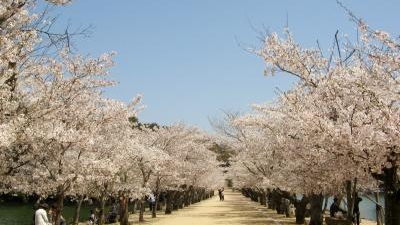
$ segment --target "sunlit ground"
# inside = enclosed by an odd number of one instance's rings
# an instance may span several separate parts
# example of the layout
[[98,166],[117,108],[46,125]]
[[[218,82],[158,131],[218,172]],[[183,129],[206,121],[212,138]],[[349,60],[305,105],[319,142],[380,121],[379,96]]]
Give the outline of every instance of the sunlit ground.
[[[225,190],[225,201],[220,201],[217,195],[212,198],[179,210],[174,212],[170,215],[163,214],[163,211],[158,211],[157,218],[151,218],[151,214],[147,211],[145,214],[145,222],[139,224],[152,225],[262,225],[295,225],[295,218],[286,218],[285,215],[280,215],[275,212],[277,211],[270,210],[263,206],[244,197],[238,192],[233,192],[230,190]],[[138,224],[138,213],[130,215],[130,220],[131,224]],[[377,223],[365,220],[362,220],[362,225],[373,225]]]

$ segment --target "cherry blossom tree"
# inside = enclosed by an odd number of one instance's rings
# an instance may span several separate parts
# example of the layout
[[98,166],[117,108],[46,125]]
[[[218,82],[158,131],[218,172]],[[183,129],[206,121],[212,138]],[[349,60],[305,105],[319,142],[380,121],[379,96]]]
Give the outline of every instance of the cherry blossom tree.
[[[320,49],[304,49],[295,43],[291,34],[287,32],[286,39],[279,39],[276,34],[269,35],[265,41],[265,47],[257,53],[267,62],[267,73],[274,73],[278,71],[286,72],[299,78],[299,83],[293,91],[294,96],[285,95],[285,106],[290,106],[288,116],[295,118],[296,124],[309,134],[315,133],[317,139],[312,140],[309,147],[317,147],[340,160],[335,161],[335,166],[340,165],[341,180],[346,183],[348,191],[352,189],[351,181],[358,177],[374,176],[377,181],[381,182],[385,192],[386,224],[397,224],[398,207],[397,200],[393,195],[397,193],[399,188],[396,184],[398,179],[398,138],[398,128],[398,76],[398,44],[384,32],[370,30],[362,21],[357,19],[362,34],[358,45],[347,43],[343,46],[339,46],[339,51],[337,56],[333,54],[328,58],[324,58]],[[354,197],[348,193],[349,210],[351,215]],[[358,165],[355,173],[350,170],[351,164]]]
[[[0,3],[0,158],[0,192],[13,192],[34,193],[44,198],[56,195],[57,207],[57,221],[59,221],[65,195],[73,196],[82,201],[83,196],[95,197],[100,200],[103,213],[99,223],[104,224],[104,206],[107,198],[118,199],[121,207],[121,224],[128,224],[127,203],[129,199],[141,199],[142,204],[146,195],[154,191],[158,194],[163,191],[169,194],[169,209],[183,204],[177,203],[184,195],[199,200],[203,198],[222,181],[215,154],[209,150],[211,138],[199,130],[180,124],[152,129],[133,129],[129,119],[137,115],[138,100],[129,105],[102,97],[102,89],[116,84],[108,79],[108,69],[115,64],[112,59],[115,53],[104,54],[98,57],[83,57],[70,51],[71,33],[59,34],[51,32],[54,20],[46,20],[47,9],[35,15],[37,0],[25,0],[15,1],[7,0]],[[49,5],[65,5],[69,0],[49,0]]]
[[305,49],[298,45],[288,30],[285,30],[285,38],[281,40],[275,32],[267,36],[264,43],[265,47],[256,52],[265,60],[267,66],[266,74],[285,73],[295,76],[298,82],[292,89],[282,94],[276,104],[256,105],[252,114],[230,120],[232,130],[224,133],[233,140],[232,145],[238,152],[233,168],[233,176],[238,179],[241,185],[259,188],[258,186],[276,187],[310,196],[313,213],[311,223],[321,224],[323,194],[347,194],[349,214],[347,219],[351,219],[355,193],[364,189],[373,189],[379,184],[385,192],[386,223],[397,224],[398,200],[395,196],[398,191],[398,100],[398,45],[386,32],[370,30],[360,19],[352,17],[359,25],[361,35],[359,42],[355,45],[348,42],[340,47],[337,35],[334,47],[340,49],[336,55],[333,50],[327,58],[320,49]]
[[[117,171],[110,171],[110,159],[116,159],[115,155],[122,154],[126,144],[130,144],[129,139],[124,139],[117,149],[114,143],[118,143],[124,136],[115,131],[131,129],[128,120],[130,108],[120,103],[105,100],[100,95],[101,88],[112,85],[106,78],[108,68],[113,65],[112,57],[113,53],[103,55],[97,58],[82,57],[69,52],[69,34],[61,35],[51,33],[50,29],[52,21],[44,21],[46,11],[40,15],[31,14],[37,1],[2,1],[0,8],[1,37],[0,42],[0,81],[1,113],[0,118],[1,134],[0,157],[4,162],[0,167],[2,181],[0,185],[1,191],[19,191],[38,194],[44,197],[55,193],[58,197],[58,212],[61,212],[63,197],[67,194],[75,193],[80,183],[88,183],[96,177],[104,184],[104,176],[107,172],[112,175]],[[105,156],[100,154],[112,146],[119,154]],[[114,126],[113,136],[98,133]],[[65,4],[70,1],[58,1],[52,0],[53,4]],[[94,173],[95,177],[87,176],[85,172]],[[93,140],[108,140],[108,143]],[[97,146],[100,142],[104,146]],[[96,173],[102,171],[101,175]]]

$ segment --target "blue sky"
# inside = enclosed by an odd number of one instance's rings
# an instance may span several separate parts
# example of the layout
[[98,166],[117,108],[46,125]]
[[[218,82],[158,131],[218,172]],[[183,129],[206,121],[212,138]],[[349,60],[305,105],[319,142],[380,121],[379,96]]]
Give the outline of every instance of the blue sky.
[[[95,56],[105,52],[116,51],[115,66],[111,70],[111,78],[119,82],[117,86],[106,90],[105,96],[127,102],[138,94],[144,95],[143,102],[147,107],[138,115],[141,122],[154,122],[164,125],[180,122],[208,131],[212,131],[208,118],[222,118],[223,111],[236,112],[249,112],[253,103],[272,102],[276,97],[276,87],[286,91],[293,83],[293,79],[288,76],[263,77],[264,62],[244,49],[248,47],[261,47],[260,33],[266,30],[280,34],[287,23],[298,42],[307,47],[315,47],[317,39],[324,51],[331,47],[336,29],[354,38],[356,34],[355,23],[350,22],[348,15],[334,0],[157,0],[74,0],[72,4],[58,8],[52,13],[59,16],[57,27],[65,27],[68,22],[71,30],[88,24],[93,27],[91,37],[74,39],[74,45],[79,53]],[[343,0],[342,2],[358,16],[362,18],[374,29],[386,30],[394,36],[399,36],[400,1],[390,0]]]

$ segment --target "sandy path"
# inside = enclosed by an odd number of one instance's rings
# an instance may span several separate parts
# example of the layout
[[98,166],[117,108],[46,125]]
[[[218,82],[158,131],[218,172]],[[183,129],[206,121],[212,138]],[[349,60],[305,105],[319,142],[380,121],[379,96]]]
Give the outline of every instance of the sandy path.
[[[213,225],[217,224],[222,225],[252,225],[267,224],[271,225],[280,224],[294,224],[294,218],[286,218],[282,215],[278,215],[275,211],[267,210],[265,207],[250,201],[244,197],[238,192],[233,192],[229,190],[225,190],[225,201],[220,201],[218,195],[212,198],[179,210],[170,215],[165,215],[161,213],[155,218],[149,218],[151,215],[146,215],[144,224],[159,225]],[[132,215],[131,219],[135,225],[137,220],[137,215]]]
[[[145,213],[145,222],[141,223],[138,222],[138,213],[131,214],[129,220],[133,224],[158,225],[262,225],[295,225],[295,218],[286,218],[285,215],[278,215],[275,210],[270,210],[265,207],[242,196],[240,192],[233,192],[230,190],[225,190],[225,201],[220,201],[218,195],[217,195],[212,198],[192,205],[183,209],[176,211],[169,215],[165,215],[162,211],[158,211],[157,218],[152,218],[148,208]],[[363,219],[361,223],[363,225],[374,225],[377,223]],[[308,223],[309,218],[306,219]]]

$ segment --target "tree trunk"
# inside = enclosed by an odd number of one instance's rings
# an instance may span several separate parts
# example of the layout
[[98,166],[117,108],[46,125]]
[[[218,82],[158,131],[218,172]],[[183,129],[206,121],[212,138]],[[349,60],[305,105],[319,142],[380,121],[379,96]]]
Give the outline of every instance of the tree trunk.
[[191,193],[190,189],[190,185],[189,187],[186,191],[185,189],[184,196],[184,203],[185,207],[189,206],[190,204],[190,191]]
[[105,213],[104,215],[105,207],[105,195],[103,192],[102,195],[100,198],[100,211],[98,216],[99,220],[99,225],[104,225],[105,223]]
[[323,221],[322,205],[323,203],[324,198],[322,194],[316,195],[317,194],[312,194],[310,197],[310,202],[311,206],[310,211],[310,225],[322,225]]
[[324,200],[323,212],[324,214],[327,209],[328,205],[329,195],[325,195]]
[[56,210],[56,213],[53,222],[55,222],[55,224],[60,224],[61,217],[61,213],[63,208],[64,195],[64,191],[63,187],[59,187],[58,190],[56,205],[55,212]]
[[347,204],[347,210],[348,208],[347,215],[347,220],[352,221],[353,219],[353,215],[356,192],[357,178],[354,178],[354,183],[352,184],[351,180],[347,180],[346,183]]
[[190,204],[191,204],[195,203],[196,193],[195,187],[191,186],[190,189]]
[[176,197],[176,202],[175,200],[177,208],[176,210],[181,209],[183,209],[184,201],[184,192],[182,191],[178,191],[178,193]]
[[172,202],[173,208],[171,209],[176,210],[180,209],[179,208],[180,198],[180,193],[179,191],[175,191],[175,194],[173,195]]
[[162,192],[158,194],[158,201],[157,210],[159,210],[159,211],[163,209],[163,207],[165,204],[165,194],[166,193]]
[[[383,218],[382,209],[381,205],[377,204],[376,205],[376,217],[377,225],[382,225],[383,223]],[[375,192],[375,198],[377,203],[379,203],[379,192]]]
[[119,202],[119,207],[120,221],[120,225],[129,225],[128,220],[129,216],[128,209],[128,201],[129,199],[126,195],[125,197],[125,193],[121,192],[120,191]]
[[400,201],[399,180],[397,174],[397,167],[393,166],[393,167],[388,169],[388,168],[384,169],[384,186],[385,212],[385,225],[400,225]]
[[138,199],[134,199],[131,204],[131,209],[132,209],[131,213],[133,214],[136,213],[136,207],[138,206],[136,206]]
[[159,198],[160,194],[159,193],[155,195],[155,200],[154,204],[152,208],[152,218],[156,218],[157,214],[157,211],[159,202]]
[[143,197],[139,199],[140,210],[139,215],[139,222],[144,222],[144,216],[145,204],[145,200],[144,198],[146,197]]
[[295,208],[296,206],[295,212],[296,220],[296,224],[304,224],[305,222],[306,206],[309,202],[309,198],[307,196],[303,195],[302,199],[296,203]]
[[79,195],[78,198],[77,203],[74,214],[74,225],[78,225],[79,221],[81,207],[84,197],[83,195]]
[[160,178],[161,177],[157,176],[156,183],[156,187],[154,192],[155,200],[154,204],[152,208],[152,218],[156,218],[157,214],[158,207],[160,195],[159,186],[160,188]]
[[272,190],[272,192],[270,194],[269,204],[271,205],[271,209],[272,209],[276,210],[279,215],[280,213],[280,198],[278,194],[277,195],[276,190]]
[[267,203],[268,209],[270,209],[274,210],[275,208],[275,207],[272,200],[273,199],[272,197],[272,193],[270,189],[268,187],[267,190]]
[[275,208],[278,214],[283,214],[284,212],[283,213],[282,202],[282,198],[276,191],[275,189],[273,192],[272,198],[275,206]]
[[264,206],[267,206],[266,199],[266,194],[264,190],[262,190],[260,194],[260,204]]
[[172,213],[173,205],[173,201],[175,193],[174,191],[167,191],[166,198],[165,196],[166,203],[165,214],[170,214]]

